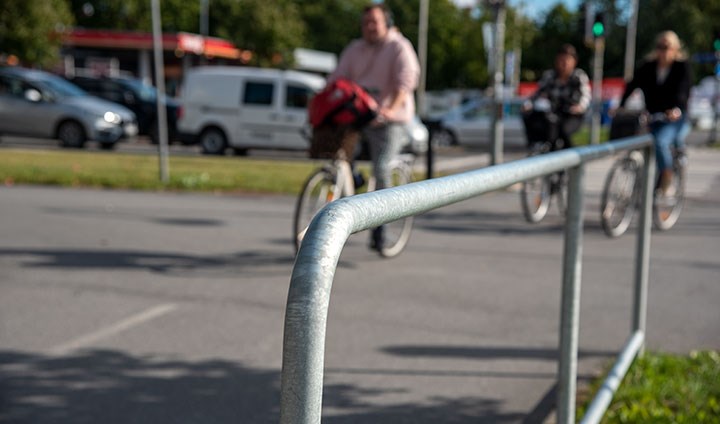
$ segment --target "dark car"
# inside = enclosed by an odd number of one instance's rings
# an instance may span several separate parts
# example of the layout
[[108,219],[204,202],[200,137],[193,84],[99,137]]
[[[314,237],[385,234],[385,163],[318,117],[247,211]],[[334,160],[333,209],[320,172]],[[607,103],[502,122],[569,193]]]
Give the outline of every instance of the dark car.
[[[148,85],[137,79],[118,77],[97,77],[75,76],[69,80],[91,94],[123,105],[135,113],[138,122],[139,134],[149,136],[154,144],[158,141],[157,108],[156,104],[157,94],[155,87]],[[168,138],[170,142],[177,139],[177,129],[176,125],[179,105],[177,101],[166,97],[168,129]]]

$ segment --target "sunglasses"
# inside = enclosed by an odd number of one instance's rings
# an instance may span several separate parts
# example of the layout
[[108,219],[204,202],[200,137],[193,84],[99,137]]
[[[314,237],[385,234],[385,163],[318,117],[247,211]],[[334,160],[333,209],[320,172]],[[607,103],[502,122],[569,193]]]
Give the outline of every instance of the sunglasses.
[[656,49],[659,50],[668,50],[672,47],[668,44],[658,44],[657,46],[656,44]]

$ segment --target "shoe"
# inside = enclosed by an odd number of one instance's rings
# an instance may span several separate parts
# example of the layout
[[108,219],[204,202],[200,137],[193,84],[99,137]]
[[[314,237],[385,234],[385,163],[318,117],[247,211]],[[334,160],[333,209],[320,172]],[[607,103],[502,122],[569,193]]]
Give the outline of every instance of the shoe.
[[370,244],[370,249],[378,251],[381,251],[384,246],[384,230],[383,226],[372,229]]
[[663,190],[662,191],[662,196],[666,197],[667,198],[672,198],[676,196],[676,190],[675,186],[671,184]]
[[673,169],[665,169],[660,172],[659,189],[664,193],[672,186],[673,174]]

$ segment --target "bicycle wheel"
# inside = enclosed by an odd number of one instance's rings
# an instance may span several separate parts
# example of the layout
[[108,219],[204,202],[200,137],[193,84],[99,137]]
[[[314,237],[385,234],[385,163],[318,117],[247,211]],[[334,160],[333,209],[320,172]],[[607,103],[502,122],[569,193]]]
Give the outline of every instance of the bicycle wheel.
[[531,223],[536,223],[541,221],[547,213],[549,208],[551,197],[551,182],[549,176],[541,176],[523,182],[520,194],[521,198],[521,204],[524,216],[527,221]]
[[655,226],[658,230],[664,231],[673,227],[679,218],[684,204],[685,174],[684,157],[676,156],[673,165],[673,174],[672,185],[675,193],[671,196],[660,195],[656,189],[653,205],[653,218]]
[[626,231],[630,224],[635,213],[636,205],[636,194],[635,190],[640,165],[637,161],[630,157],[625,157],[615,162],[607,176],[603,189],[601,200],[601,224],[605,234],[609,237],[618,237]]
[[559,212],[561,216],[565,217],[567,210],[568,188],[568,176],[566,171],[562,171],[553,175],[552,180],[553,186],[551,190],[556,197],[557,207]]
[[[389,223],[384,225],[384,242],[378,253],[383,257],[388,258],[396,256],[402,252],[409,240],[412,228],[414,217],[410,216]],[[403,165],[397,165],[392,170],[392,186],[397,186],[406,184],[412,181],[412,177],[411,170],[407,167]]]
[[336,174],[331,170],[326,168],[322,168],[313,173],[307,180],[297,200],[294,215],[293,238],[296,253],[298,251],[303,238],[312,219],[319,210],[328,203],[336,199],[341,194],[336,192]]

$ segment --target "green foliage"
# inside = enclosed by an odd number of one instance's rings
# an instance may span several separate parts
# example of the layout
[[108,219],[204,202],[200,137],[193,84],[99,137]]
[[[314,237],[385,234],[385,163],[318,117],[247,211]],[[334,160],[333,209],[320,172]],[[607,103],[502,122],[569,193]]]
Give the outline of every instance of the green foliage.
[[264,0],[212,0],[210,10],[210,34],[232,40],[235,44],[244,49],[249,49],[255,52],[252,64],[262,66],[287,66],[292,64],[292,52],[295,48],[307,46],[305,42],[306,24],[301,18],[300,9],[297,2],[288,0],[271,2]]
[[351,39],[360,37],[360,17],[363,7],[367,5],[367,0],[324,0],[322,1],[311,1],[297,2],[300,14],[307,27],[306,37],[308,46],[315,49],[339,54]]
[[[78,27],[108,29],[152,32],[151,0],[125,0],[121,1],[85,0],[70,0],[70,6]],[[170,32],[176,31],[199,32],[199,1],[171,0],[162,0],[160,4],[162,27],[163,31]]]
[[[254,50],[252,65],[286,67],[293,65],[291,51],[297,47],[307,47],[339,54],[349,41],[360,36],[360,13],[369,0],[318,0],[312,1],[280,0],[210,0],[209,5],[209,35],[227,38],[240,48]],[[56,30],[73,26],[140,31],[151,31],[151,1],[144,0],[5,0],[0,18],[0,49],[2,53],[17,54],[26,64],[50,67],[57,58],[59,39],[50,37]],[[482,24],[493,20],[492,11],[481,2],[471,9],[458,9],[451,0],[433,0],[429,2],[427,88],[431,90],[450,88],[482,88],[488,85],[487,54],[483,49]],[[552,67],[552,53],[561,43],[571,43],[578,49],[581,69],[591,70],[592,50],[584,45],[584,16],[581,10],[569,10],[559,3],[536,21],[522,15],[522,10],[509,5],[506,20],[506,50],[522,47],[522,80],[536,80],[544,69]],[[655,34],[664,29],[674,29],[686,44],[689,53],[712,52],[714,30],[720,20],[720,1],[684,0],[680,2],[668,2],[664,0],[640,0],[637,33],[637,58],[652,50]],[[606,20],[604,71],[606,78],[623,76],[627,21],[631,0],[593,0],[597,10],[603,12]],[[161,0],[163,31],[199,32],[199,1]],[[386,0],[401,31],[417,46],[418,38],[419,0]],[[712,64],[696,64],[694,70],[696,79],[713,74]]]
[[[687,356],[681,356],[662,353],[650,353],[636,359],[624,379],[602,421],[606,424],[623,423],[685,423],[689,424],[720,423],[720,354],[716,351],[693,352]],[[602,383],[602,380],[598,380],[591,386],[594,393]],[[586,408],[579,408],[578,418],[584,414]]]
[[46,66],[52,65],[57,60],[60,46],[62,33],[73,25],[73,18],[69,11],[65,0],[4,0],[0,17],[0,53],[17,56],[23,64],[31,65]]

